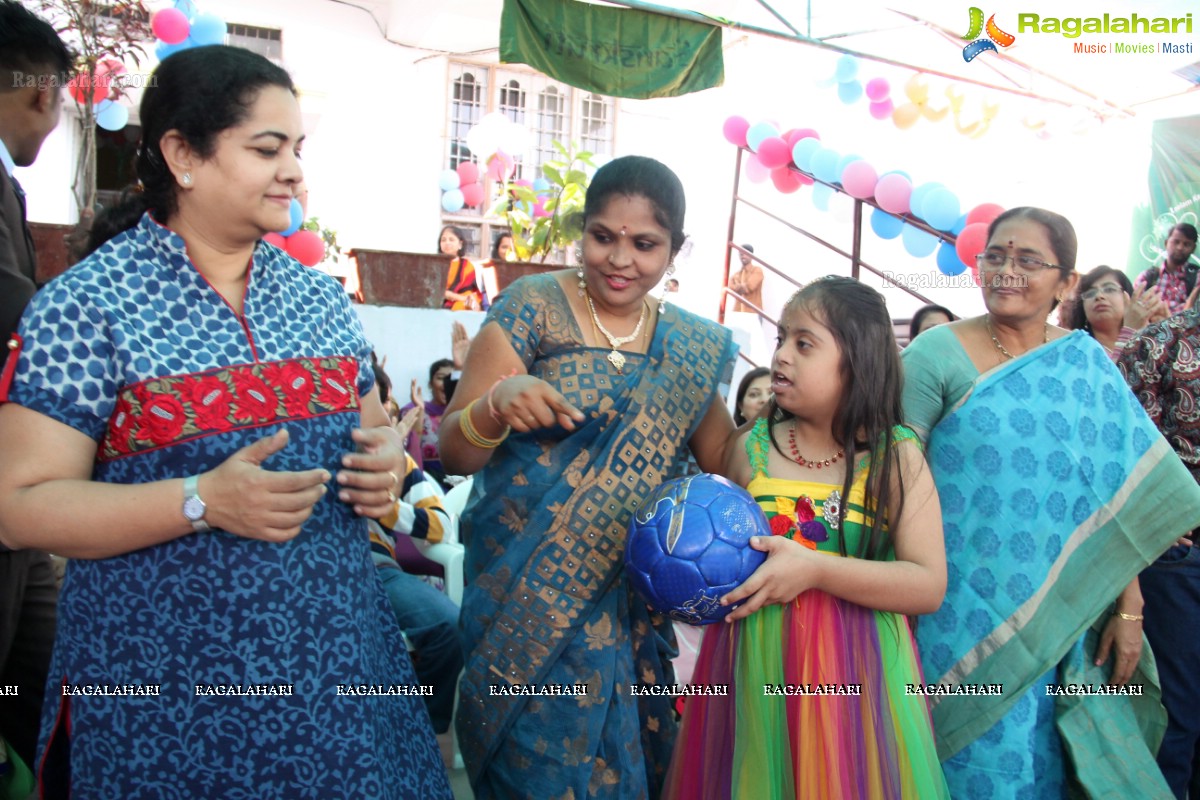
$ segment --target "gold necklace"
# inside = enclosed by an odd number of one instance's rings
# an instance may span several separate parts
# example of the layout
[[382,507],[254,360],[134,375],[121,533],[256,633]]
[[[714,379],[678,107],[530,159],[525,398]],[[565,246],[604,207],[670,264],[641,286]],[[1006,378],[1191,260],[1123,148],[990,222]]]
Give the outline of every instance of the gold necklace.
[[622,345],[627,344],[638,338],[645,322],[647,313],[647,306],[643,301],[641,315],[635,329],[630,335],[623,337],[616,337],[603,326],[599,319],[589,292],[585,292],[585,298],[595,327],[608,341],[613,351],[608,354],[607,359],[613,366],[618,373],[622,373],[627,358],[617,349]]
[[[998,339],[993,329],[989,315],[985,315],[985,321],[992,341],[995,346],[1007,359],[1012,360],[1017,357],[1008,351]],[[1049,342],[1048,324],[1044,323],[1044,336],[1043,345]],[[1023,355],[1030,351],[1026,351]]]

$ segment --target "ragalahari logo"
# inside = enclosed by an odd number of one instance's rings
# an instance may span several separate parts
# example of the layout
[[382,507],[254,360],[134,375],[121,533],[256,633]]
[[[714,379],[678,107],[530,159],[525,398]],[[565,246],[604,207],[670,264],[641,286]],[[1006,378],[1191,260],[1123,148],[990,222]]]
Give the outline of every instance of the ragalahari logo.
[[[968,32],[961,38],[971,42],[963,48],[964,61],[969,62],[982,53],[987,51],[998,52],[997,45],[1004,48],[1011,46],[1015,41],[1015,37],[1003,31],[996,25],[994,15],[988,18],[985,27],[983,10],[972,6],[969,10],[970,18],[970,26]],[[981,33],[986,30],[987,38],[979,38]]]

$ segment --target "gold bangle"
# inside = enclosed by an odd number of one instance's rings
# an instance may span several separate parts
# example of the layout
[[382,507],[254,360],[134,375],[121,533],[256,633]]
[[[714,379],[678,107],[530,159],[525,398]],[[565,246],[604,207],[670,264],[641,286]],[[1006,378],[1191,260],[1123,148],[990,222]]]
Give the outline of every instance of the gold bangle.
[[507,426],[499,437],[494,439],[483,436],[478,430],[471,419],[471,412],[478,399],[472,401],[460,414],[459,421],[459,428],[470,445],[482,449],[495,449],[505,440],[511,431],[511,427]]
[[1124,613],[1125,612],[1116,611],[1114,614],[1124,620],[1131,621],[1140,621],[1144,620],[1144,615],[1135,615]]

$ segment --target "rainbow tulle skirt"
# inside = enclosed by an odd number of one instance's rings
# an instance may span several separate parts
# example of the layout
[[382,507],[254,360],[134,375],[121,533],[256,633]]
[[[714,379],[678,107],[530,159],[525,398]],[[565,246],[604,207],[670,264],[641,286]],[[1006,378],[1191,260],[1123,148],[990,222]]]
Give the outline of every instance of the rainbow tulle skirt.
[[711,625],[705,632],[692,683],[700,693],[688,697],[663,797],[675,800],[766,800],[793,798],[817,800],[897,798],[949,798],[949,793],[937,757],[925,693],[938,690],[924,685],[912,635],[903,615],[870,610],[811,589],[789,604],[768,606],[738,623]]

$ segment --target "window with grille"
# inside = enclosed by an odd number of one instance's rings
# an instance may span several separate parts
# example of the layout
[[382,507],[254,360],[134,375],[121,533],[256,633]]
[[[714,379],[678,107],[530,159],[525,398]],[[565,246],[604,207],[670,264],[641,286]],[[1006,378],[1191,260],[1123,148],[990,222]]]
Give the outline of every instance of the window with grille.
[[278,62],[282,60],[282,29],[268,28],[239,24],[228,24],[228,44],[253,51],[273,61]]
[[472,155],[466,145],[465,139],[468,131],[477,123],[484,113],[488,81],[488,70],[484,68],[474,68],[460,64],[452,78],[451,91],[449,137],[450,142],[449,168],[456,168],[460,162],[473,160]]
[[[450,169],[467,160],[480,161],[479,154],[471,154],[465,143],[466,134],[486,113],[498,111],[529,130],[528,146],[524,153],[507,153],[515,160],[516,177],[534,181],[540,174],[540,166],[547,161],[560,160],[562,156],[552,144],[556,140],[566,146],[575,143],[594,154],[612,154],[615,135],[615,103],[612,98],[579,92],[540,73],[512,69],[506,65],[487,65],[451,62],[449,66],[446,164]],[[489,185],[490,196],[481,208],[465,208],[453,214],[442,214],[447,220],[484,219],[478,241],[485,246],[496,233],[498,220],[485,217],[500,187]],[[479,249],[480,257],[488,255]]]

